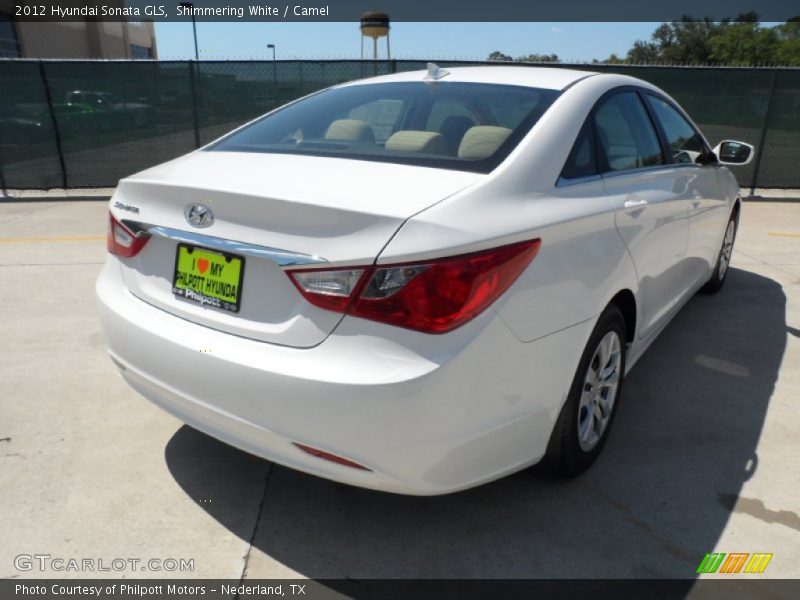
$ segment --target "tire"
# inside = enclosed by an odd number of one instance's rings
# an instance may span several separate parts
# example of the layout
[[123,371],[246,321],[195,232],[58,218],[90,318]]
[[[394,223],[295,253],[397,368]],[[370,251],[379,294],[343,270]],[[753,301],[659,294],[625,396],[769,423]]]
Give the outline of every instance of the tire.
[[[561,411],[549,443],[543,466],[548,472],[567,477],[574,477],[586,471],[595,461],[603,449],[614,420],[622,391],[623,377],[625,370],[625,350],[626,330],[624,318],[617,305],[610,305],[599,318],[580,360],[566,401]],[[609,371],[604,384],[597,385],[597,374],[611,367],[613,362],[614,371]],[[605,352],[609,350],[605,362],[606,369],[601,369],[599,363]]]
[[738,211],[730,219],[727,225],[722,244],[718,257],[716,265],[711,277],[708,281],[699,291],[704,294],[712,294],[718,292],[723,286],[729,271],[730,260],[738,227]]

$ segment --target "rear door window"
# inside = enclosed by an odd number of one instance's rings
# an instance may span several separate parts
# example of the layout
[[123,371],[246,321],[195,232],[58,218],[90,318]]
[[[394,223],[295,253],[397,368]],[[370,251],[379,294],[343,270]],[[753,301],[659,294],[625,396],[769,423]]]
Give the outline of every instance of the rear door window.
[[625,171],[666,164],[658,137],[648,114],[637,93],[632,91],[618,93],[604,100],[597,108],[594,115],[598,140],[604,155],[606,171]]

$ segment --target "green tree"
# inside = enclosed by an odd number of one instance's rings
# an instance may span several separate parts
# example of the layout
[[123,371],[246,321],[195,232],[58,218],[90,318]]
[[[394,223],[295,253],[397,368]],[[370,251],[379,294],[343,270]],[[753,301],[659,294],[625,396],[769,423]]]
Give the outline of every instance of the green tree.
[[742,22],[729,25],[719,33],[711,37],[708,42],[711,52],[711,60],[716,64],[736,64],[757,65],[774,64],[780,62],[778,55],[781,44],[775,28],[761,28],[758,23],[748,22]]
[[524,56],[521,56],[515,59],[516,62],[549,63],[559,63],[560,60],[557,54],[541,54],[535,53]]
[[512,57],[499,51],[494,51],[490,53],[487,59],[489,61],[503,61],[508,62],[512,61]]
[[709,20],[695,21],[685,15],[680,21],[664,23],[656,28],[649,41],[637,40],[622,61],[615,54],[601,62],[612,64],[619,62],[631,64],[673,64],[756,65],[767,64],[800,65],[800,18],[796,18],[776,27],[764,27],[759,24],[757,14],[753,12],[740,14],[734,21],[727,19],[717,23]]
[[596,59],[593,59],[592,63],[597,64],[622,64],[626,63],[626,59],[618,56],[616,53],[612,53],[608,58],[601,61]]
[[487,61],[518,62],[554,63],[559,63],[560,60],[557,54],[541,54],[535,53],[513,58],[509,55],[499,51],[494,51],[487,57]]
[[613,53],[606,62],[613,63],[625,62],[632,64],[653,64],[662,62],[661,54],[656,43],[637,40],[627,54],[626,59],[622,60]]
[[628,62],[658,62],[674,64],[686,64],[709,63],[713,62],[709,39],[721,33],[728,25],[727,21],[716,23],[707,19],[700,21],[692,21],[689,16],[684,16],[680,21],[665,23],[659,26],[652,35],[650,43],[642,42],[637,42],[628,54]]
[[776,63],[783,65],[800,66],[800,17],[790,20],[786,23],[775,28],[777,37],[779,42],[776,54]]

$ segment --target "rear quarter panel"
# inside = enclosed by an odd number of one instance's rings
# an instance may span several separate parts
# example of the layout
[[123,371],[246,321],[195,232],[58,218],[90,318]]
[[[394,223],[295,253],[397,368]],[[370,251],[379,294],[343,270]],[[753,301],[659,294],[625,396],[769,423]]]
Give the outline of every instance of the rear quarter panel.
[[509,157],[483,181],[421,212],[407,221],[380,254],[378,263],[392,263],[431,258],[481,250],[528,239],[541,238],[542,245],[539,253],[519,279],[493,307],[522,342],[529,342],[597,316],[616,293],[625,288],[638,293],[637,277],[629,254],[615,226],[613,207],[600,180],[559,187],[555,186],[562,168],[588,112],[600,96],[613,87],[642,82],[626,76],[600,75],[582,80],[561,95]]
[[520,341],[529,342],[595,317],[619,290],[628,289],[637,294],[637,279],[629,254],[615,226],[613,209],[605,195],[601,180],[557,189],[550,194],[531,194],[484,202],[467,198],[435,207],[407,222],[381,255],[379,262],[401,262],[409,257],[415,260],[475,251],[528,239],[541,238],[542,244],[539,253],[515,283],[493,307]]

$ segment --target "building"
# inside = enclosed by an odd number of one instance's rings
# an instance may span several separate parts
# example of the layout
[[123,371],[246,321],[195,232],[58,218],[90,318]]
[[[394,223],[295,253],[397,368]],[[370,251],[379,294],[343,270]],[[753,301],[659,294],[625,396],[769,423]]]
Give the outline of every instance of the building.
[[[157,51],[154,24],[150,21],[104,21],[93,19],[70,21],[30,22],[16,21],[12,19],[13,3],[0,0],[0,58],[139,59],[157,59]],[[108,5],[116,4],[111,0]]]

